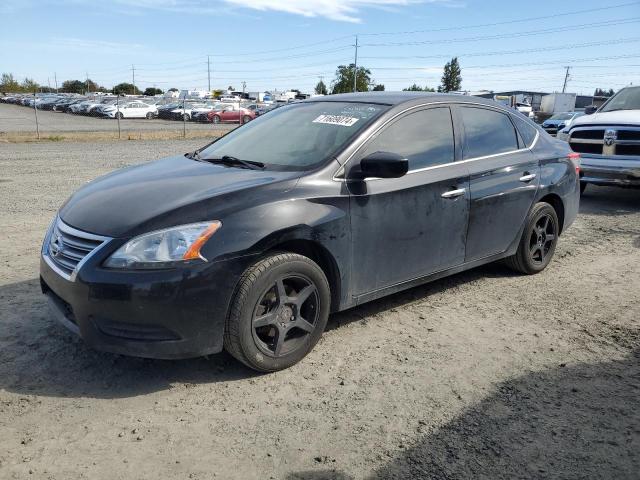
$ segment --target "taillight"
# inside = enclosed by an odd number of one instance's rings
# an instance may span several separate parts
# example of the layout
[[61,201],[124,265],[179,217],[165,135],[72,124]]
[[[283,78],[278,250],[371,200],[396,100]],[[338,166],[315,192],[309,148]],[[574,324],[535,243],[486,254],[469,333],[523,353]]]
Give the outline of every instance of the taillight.
[[580,174],[580,154],[575,152],[572,152],[567,155],[568,159],[574,164],[575,168],[576,174]]

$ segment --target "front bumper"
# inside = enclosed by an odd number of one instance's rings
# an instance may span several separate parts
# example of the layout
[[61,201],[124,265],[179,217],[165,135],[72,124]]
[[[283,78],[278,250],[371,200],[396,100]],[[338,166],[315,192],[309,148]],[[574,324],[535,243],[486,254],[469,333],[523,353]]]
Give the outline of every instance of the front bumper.
[[147,271],[117,271],[100,267],[103,261],[122,243],[114,240],[115,246],[108,245],[86,260],[71,280],[61,276],[41,255],[40,276],[42,290],[47,296],[54,317],[70,330],[84,339],[88,345],[99,350],[133,356],[166,359],[189,358],[220,352],[223,346],[223,335],[226,316],[236,283],[253,258],[245,257],[222,261],[195,264],[174,269]]
[[640,187],[640,158],[620,155],[609,156],[597,155],[581,154],[581,182],[599,185],[636,187]]

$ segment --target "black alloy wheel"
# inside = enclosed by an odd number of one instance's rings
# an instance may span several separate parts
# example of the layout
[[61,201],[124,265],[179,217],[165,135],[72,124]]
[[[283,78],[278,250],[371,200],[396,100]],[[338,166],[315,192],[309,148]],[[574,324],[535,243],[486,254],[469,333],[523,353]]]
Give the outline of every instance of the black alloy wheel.
[[278,357],[291,353],[302,345],[306,336],[312,334],[317,324],[319,300],[317,287],[309,278],[298,276],[279,276],[274,284],[265,291],[254,311],[252,323],[254,340],[259,349],[267,355]]
[[541,272],[550,262],[554,254],[560,232],[558,217],[554,208],[546,202],[539,202],[534,205],[529,214],[515,254],[505,259],[505,263],[512,269],[525,274],[533,274]]
[[298,254],[282,252],[270,255],[258,261],[245,271],[238,283],[226,322],[224,337],[224,347],[231,355],[251,368],[264,372],[271,372],[290,367],[306,356],[318,342],[325,328],[328,319],[331,302],[330,286],[323,271],[313,260]]

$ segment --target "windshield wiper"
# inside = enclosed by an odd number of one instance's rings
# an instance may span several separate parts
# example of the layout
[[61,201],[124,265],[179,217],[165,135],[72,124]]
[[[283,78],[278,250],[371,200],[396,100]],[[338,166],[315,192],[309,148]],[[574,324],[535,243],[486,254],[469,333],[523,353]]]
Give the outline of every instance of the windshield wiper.
[[233,156],[225,155],[220,158],[205,158],[200,160],[208,162],[222,164],[241,167],[256,170],[261,170],[265,168],[265,164],[261,162],[254,161],[248,160],[243,160]]

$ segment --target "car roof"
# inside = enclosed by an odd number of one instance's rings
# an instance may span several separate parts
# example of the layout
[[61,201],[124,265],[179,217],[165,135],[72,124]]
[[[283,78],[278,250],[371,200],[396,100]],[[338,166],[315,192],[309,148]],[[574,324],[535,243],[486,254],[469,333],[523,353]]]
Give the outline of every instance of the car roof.
[[374,103],[395,106],[407,103],[414,103],[421,100],[426,103],[437,102],[466,103],[485,104],[489,106],[498,106],[504,109],[504,105],[494,101],[480,97],[456,94],[452,94],[404,91],[400,92],[384,91],[386,92],[362,92],[354,93],[336,94],[319,97],[315,97],[305,100],[303,102],[351,102]]

